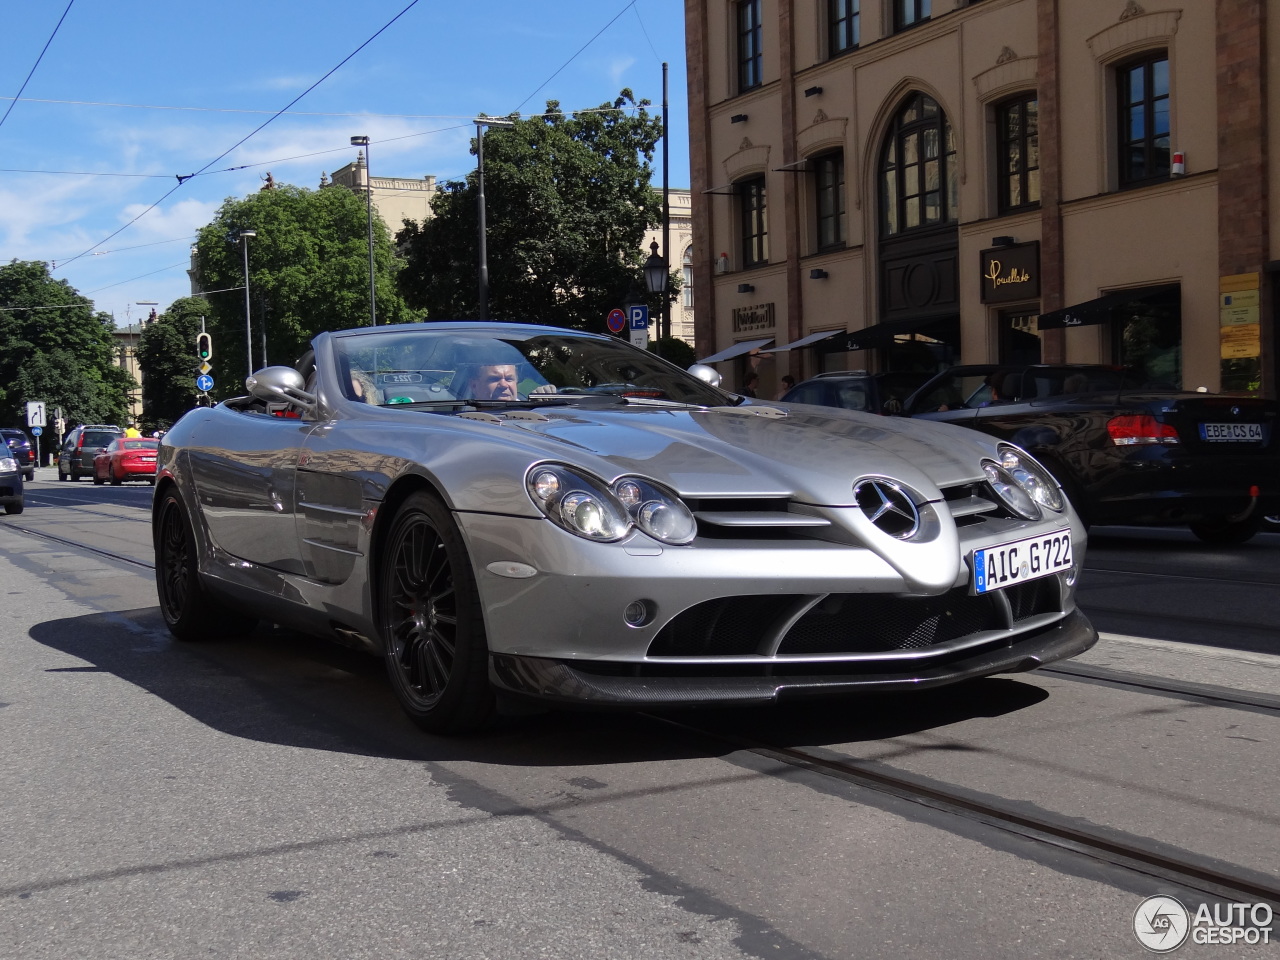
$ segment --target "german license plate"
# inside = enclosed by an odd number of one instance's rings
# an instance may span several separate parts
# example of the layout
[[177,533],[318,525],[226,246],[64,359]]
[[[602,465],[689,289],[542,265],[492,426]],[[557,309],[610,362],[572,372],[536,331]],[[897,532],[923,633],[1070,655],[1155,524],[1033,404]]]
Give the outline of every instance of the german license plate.
[[1201,438],[1206,441],[1250,442],[1262,442],[1264,438],[1263,423],[1201,423],[1200,428]]
[[1034,579],[1070,568],[1074,565],[1070,532],[1062,532],[981,549],[974,550],[972,564],[974,589],[976,593],[984,593],[1008,587],[1024,581]]

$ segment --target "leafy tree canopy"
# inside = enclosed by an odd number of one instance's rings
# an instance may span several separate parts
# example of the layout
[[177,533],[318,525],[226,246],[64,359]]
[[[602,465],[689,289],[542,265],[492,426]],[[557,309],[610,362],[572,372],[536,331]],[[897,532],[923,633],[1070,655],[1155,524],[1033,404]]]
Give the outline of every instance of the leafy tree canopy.
[[[638,101],[625,89],[613,103],[565,116],[556,101],[548,101],[545,114],[525,119],[509,116],[510,126],[490,126],[483,136],[490,316],[495,319],[527,321],[603,332],[608,311],[620,305],[631,290],[644,299],[642,239],[648,226],[661,222],[661,197],[650,188],[652,152],[662,133],[661,121],[646,111],[649,101]],[[426,309],[432,319],[467,319],[479,316],[477,178],[474,172],[463,181],[446,181],[433,201],[434,217],[422,224],[407,224],[397,237],[407,258],[398,282],[408,304]]]
[[[252,228],[257,235],[247,240],[254,368],[262,367],[262,334],[265,324],[268,360],[273,363],[293,363],[317,332],[369,325],[367,209],[362,199],[339,185],[313,190],[280,184],[242,199],[226,199],[213,222],[199,230],[196,249],[198,279],[207,301],[206,321],[215,343],[214,377],[219,398],[237,394],[248,371],[244,288],[244,254],[239,231]],[[408,322],[419,318],[405,306],[393,278],[399,266],[387,231],[375,210],[374,239],[376,312],[378,324]]]
[[129,390],[136,386],[129,373],[114,363],[113,320],[108,313],[94,312],[92,302],[64,281],[52,279],[44,262],[15,260],[0,267],[0,355],[0,423],[25,425],[25,402],[44,401],[50,414],[59,406],[70,426],[79,423],[121,423],[126,415]]

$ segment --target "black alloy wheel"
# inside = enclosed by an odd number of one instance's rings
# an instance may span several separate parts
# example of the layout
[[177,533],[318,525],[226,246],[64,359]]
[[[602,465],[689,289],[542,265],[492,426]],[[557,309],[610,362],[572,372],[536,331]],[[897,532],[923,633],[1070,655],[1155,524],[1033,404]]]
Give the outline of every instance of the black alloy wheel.
[[1224,518],[1213,518],[1188,524],[1191,531],[1201,541],[1216,545],[1235,545],[1247,542],[1261,530],[1264,521],[1261,516],[1255,515],[1240,521],[1229,521]]
[[488,649],[478,592],[465,544],[449,510],[436,497],[421,492],[410,495],[397,513],[382,552],[378,575],[380,580],[380,623],[389,678],[402,708],[419,727],[430,732],[455,734],[473,731],[486,723],[493,712],[494,696],[488,681]]
[[165,494],[157,512],[154,529],[155,571],[159,606],[170,632],[180,640],[201,640],[250,632],[257,621],[228,611],[225,606],[212,600],[204,589],[199,576],[196,552],[198,548],[186,511],[175,489],[170,488]]

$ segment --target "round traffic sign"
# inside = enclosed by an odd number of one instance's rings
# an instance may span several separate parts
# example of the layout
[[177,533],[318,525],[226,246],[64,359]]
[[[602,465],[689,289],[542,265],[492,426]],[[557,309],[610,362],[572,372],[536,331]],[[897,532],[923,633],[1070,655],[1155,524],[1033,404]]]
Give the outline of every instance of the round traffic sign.
[[197,389],[203,392],[208,392],[214,387],[214,381],[212,377],[206,374],[197,377],[195,382]]
[[38,437],[42,435],[42,427],[38,426],[35,426],[30,428],[32,435]]
[[607,319],[608,329],[614,333],[620,333],[625,329],[627,322],[626,316],[622,309],[615,308],[609,312]]

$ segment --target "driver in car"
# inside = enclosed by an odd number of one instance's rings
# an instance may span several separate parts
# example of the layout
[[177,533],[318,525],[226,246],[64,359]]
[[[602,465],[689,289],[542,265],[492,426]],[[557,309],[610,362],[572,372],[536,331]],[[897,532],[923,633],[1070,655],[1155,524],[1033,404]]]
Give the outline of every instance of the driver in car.
[[519,400],[517,372],[515,364],[490,364],[478,367],[469,382],[463,396],[469,399],[490,400]]

